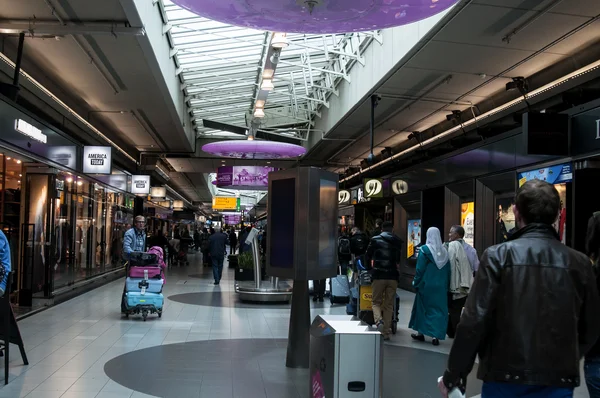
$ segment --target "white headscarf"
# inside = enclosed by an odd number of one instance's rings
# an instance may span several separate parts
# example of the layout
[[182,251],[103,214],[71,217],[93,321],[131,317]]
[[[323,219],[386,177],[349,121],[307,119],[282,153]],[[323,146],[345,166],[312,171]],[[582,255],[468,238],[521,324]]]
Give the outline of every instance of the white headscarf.
[[448,253],[446,249],[443,245],[440,232],[438,228],[434,227],[430,227],[427,231],[426,245],[429,249],[438,268],[439,269],[443,268],[448,262],[449,258]]

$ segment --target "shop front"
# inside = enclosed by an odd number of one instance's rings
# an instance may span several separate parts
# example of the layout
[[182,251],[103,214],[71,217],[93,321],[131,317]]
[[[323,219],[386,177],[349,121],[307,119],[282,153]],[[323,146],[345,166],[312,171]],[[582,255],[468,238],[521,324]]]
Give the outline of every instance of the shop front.
[[[109,147],[85,147],[52,128],[45,125],[24,111],[0,99],[0,220],[3,229],[9,238],[12,250],[12,267],[15,272],[11,301],[22,308],[30,308],[47,304],[59,296],[73,290],[86,281],[92,281],[101,275],[116,274],[122,269],[121,250],[124,232],[133,222],[133,195],[127,193],[127,174],[112,166]],[[96,174],[93,169],[84,174],[86,153],[93,165],[105,165],[105,175]],[[85,148],[104,148],[109,154],[96,150],[88,155]]]

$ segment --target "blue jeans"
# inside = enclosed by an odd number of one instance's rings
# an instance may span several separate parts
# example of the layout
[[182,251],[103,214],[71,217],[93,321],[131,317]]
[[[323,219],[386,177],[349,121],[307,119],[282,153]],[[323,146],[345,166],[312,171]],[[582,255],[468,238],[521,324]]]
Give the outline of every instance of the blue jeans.
[[212,255],[211,255],[213,274],[215,281],[218,282],[221,280],[223,269],[224,257],[219,257]]
[[600,358],[591,358],[585,360],[584,369],[585,379],[586,383],[589,393],[590,398],[600,398]]
[[536,397],[545,398],[573,398],[573,388],[564,388],[540,386],[534,386],[504,383],[483,383],[481,398],[508,398],[523,397],[532,398]]

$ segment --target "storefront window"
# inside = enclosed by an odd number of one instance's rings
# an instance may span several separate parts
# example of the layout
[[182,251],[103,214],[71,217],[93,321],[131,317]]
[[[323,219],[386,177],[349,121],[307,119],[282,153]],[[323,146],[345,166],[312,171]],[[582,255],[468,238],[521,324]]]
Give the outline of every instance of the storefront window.
[[76,190],[76,184],[72,184],[73,178],[65,174],[59,174],[55,181],[56,195],[54,211],[55,211],[54,220],[54,290],[59,289],[67,285],[75,279],[73,266],[74,262],[73,243],[74,229],[75,225],[73,221],[73,190]]

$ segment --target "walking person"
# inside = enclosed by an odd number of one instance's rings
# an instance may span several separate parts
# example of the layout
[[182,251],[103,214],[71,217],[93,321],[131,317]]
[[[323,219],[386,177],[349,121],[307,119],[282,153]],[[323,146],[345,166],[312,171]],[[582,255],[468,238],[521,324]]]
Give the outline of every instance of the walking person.
[[[594,213],[588,221],[586,240],[586,252],[593,265],[594,275],[596,285],[600,290],[600,271],[599,267],[600,255],[600,211]],[[590,350],[585,357],[584,370],[585,378],[590,398],[600,398],[600,340],[598,340]]]
[[481,263],[458,326],[445,373],[439,385],[443,398],[456,386],[464,391],[467,377],[474,365],[475,358],[479,356],[478,378],[483,379],[482,398],[511,397],[527,397],[564,398],[573,397],[574,388],[580,384],[579,369],[580,361],[596,343],[600,333],[600,319],[597,315],[600,300],[590,260],[585,255],[563,245],[552,225],[557,218],[560,206],[559,194],[554,186],[540,180],[530,180],[517,189],[514,211],[515,220],[520,229],[506,242],[489,248],[483,254]]
[[209,247],[210,257],[212,262],[214,281],[214,285],[219,285],[222,275],[225,254],[226,252],[226,245],[228,238],[226,234],[222,233],[220,228],[215,229],[215,233],[210,236],[209,241]]
[[341,270],[341,275],[348,275],[348,267],[352,259],[351,246],[350,242],[350,238],[339,229],[338,248],[338,260]]
[[451,268],[451,274],[448,301],[449,313],[449,318],[447,334],[449,338],[454,338],[456,328],[459,322],[462,310],[466,302],[473,280],[475,272],[479,266],[479,262],[476,250],[463,240],[465,232],[463,227],[459,225],[455,225],[451,227],[449,234],[449,242],[444,245],[448,250]]
[[402,244],[402,240],[393,233],[393,224],[387,221],[382,223],[382,232],[378,235],[372,238],[368,247],[366,255],[371,261],[373,271],[372,276],[372,304],[375,326],[382,332],[384,340],[389,340],[390,338],[394,304],[396,298],[399,275],[398,267],[399,268]]
[[425,341],[425,336],[432,336],[432,344],[438,346],[440,341],[445,339],[448,323],[448,292],[451,272],[448,253],[442,242],[439,228],[432,227],[427,230],[426,244],[422,246],[417,261],[416,272],[413,283],[416,293],[415,300],[413,305],[409,327],[418,333],[410,335],[414,340]]
[[232,228],[229,234],[229,235],[230,255],[234,255],[236,252],[238,243],[238,239],[234,228]]

